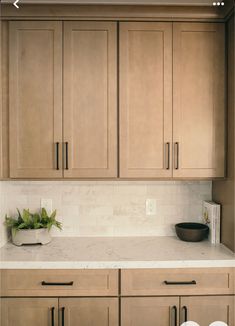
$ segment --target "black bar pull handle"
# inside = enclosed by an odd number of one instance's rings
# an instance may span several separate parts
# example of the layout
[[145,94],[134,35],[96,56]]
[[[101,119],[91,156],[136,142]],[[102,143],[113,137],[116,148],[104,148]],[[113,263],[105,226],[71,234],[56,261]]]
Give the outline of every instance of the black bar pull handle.
[[74,282],[73,281],[67,282],[50,282],[42,281],[41,284],[43,286],[72,286]]
[[51,326],[55,326],[54,320],[56,319],[54,319],[55,307],[52,307],[51,310]]
[[173,317],[171,314],[171,326],[177,326],[177,306],[173,306],[171,309],[173,313]]
[[165,154],[166,160],[166,169],[169,170],[170,168],[170,144],[168,141],[166,144],[166,150]]
[[184,313],[184,321],[182,322],[187,322],[188,320],[188,310],[186,306],[184,306],[183,305],[182,310]]
[[65,142],[65,169],[68,170],[69,169],[68,158],[68,142]]
[[57,142],[55,143],[56,147],[56,170],[59,170],[60,169],[59,164],[59,142]]
[[189,281],[169,281],[165,280],[164,283],[166,285],[195,285],[197,284],[195,280]]
[[61,312],[61,325],[64,326],[65,326],[65,307],[62,307],[61,310],[62,314]]
[[174,147],[174,153],[175,161],[174,166],[177,171],[179,168],[179,142],[175,142]]

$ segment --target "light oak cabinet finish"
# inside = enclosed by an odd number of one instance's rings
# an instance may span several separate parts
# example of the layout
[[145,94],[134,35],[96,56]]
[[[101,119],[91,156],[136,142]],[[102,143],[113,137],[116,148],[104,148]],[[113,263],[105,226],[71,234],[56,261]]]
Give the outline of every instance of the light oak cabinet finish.
[[60,310],[63,315],[64,313],[64,325],[69,326],[79,325],[84,326],[118,326],[118,298],[65,298],[63,299],[59,299]]
[[[122,276],[121,291],[122,295],[191,295],[199,295],[228,294],[234,294],[234,276],[232,268],[217,268],[189,269],[185,268],[183,269],[138,269],[122,270],[121,274]],[[170,282],[178,282],[178,284],[165,284],[165,281]],[[190,282],[187,284],[179,284],[182,282]],[[190,284],[193,280],[197,284]]]
[[65,22],[62,35],[62,22],[10,22],[10,30],[9,34],[10,44],[10,155],[10,178],[50,178],[117,177],[117,33],[116,22]]
[[[87,21],[14,21],[9,23],[9,56],[10,160],[10,178],[114,178],[118,177],[125,178],[215,178],[224,176],[225,146],[225,46],[224,23],[120,22],[119,49],[118,55],[117,22]],[[8,61],[4,58],[3,70],[4,92],[8,92]],[[4,28],[4,40],[3,54],[8,57],[6,29]],[[7,150],[5,141],[3,145],[5,153],[4,165],[2,169],[6,175]],[[4,112],[8,106],[4,93]],[[117,105],[120,109],[118,121]],[[4,125],[7,119],[4,113]],[[116,74],[119,65],[119,76]]]
[[175,326],[180,325],[186,321],[193,321],[197,323],[201,326],[209,326],[212,322],[219,321],[223,322],[230,326],[234,326],[234,296],[194,296],[189,297],[136,297],[122,298],[122,317],[121,322],[122,326],[132,326],[130,325],[140,326],[144,325],[149,326],[166,326],[173,325]]
[[67,178],[94,177],[117,177],[117,32],[116,23],[112,22],[64,22],[64,29],[64,122],[63,126],[64,142],[68,144],[68,170],[65,166],[64,175]]
[[224,177],[225,171],[225,33],[223,24],[200,23],[173,23],[173,36],[172,36],[172,23],[121,23],[120,28],[120,177],[148,178],[163,177],[186,178],[205,178]]
[[10,22],[9,37],[9,97],[10,119],[10,178],[51,178],[62,177],[62,170],[56,170],[55,143],[62,142],[62,22],[40,21],[17,21]]
[[[0,316],[1,326],[57,326],[58,324],[58,299],[52,298],[2,298],[1,301],[1,307],[0,305],[1,314]],[[54,325],[53,325],[52,318],[54,318]],[[54,317],[51,317],[53,313]]]
[[162,297],[148,298],[121,298],[121,309],[122,313],[121,326],[144,326],[142,325],[150,326],[168,326],[172,325],[177,326],[176,320],[178,321],[178,317],[177,313],[179,305],[179,297]]
[[52,298],[3,298],[1,301],[1,326],[58,326],[58,311],[59,313],[60,325],[64,325],[69,326],[79,325],[84,326],[118,326],[118,298],[66,298],[62,299]]
[[[181,300],[181,310],[182,322],[186,321],[185,320],[185,308],[187,309],[187,320],[193,321],[197,322],[200,326],[207,326],[216,321],[220,321],[225,323],[230,326],[234,326],[234,307],[235,309],[234,300],[234,296],[206,296],[202,297],[182,297]],[[183,310],[182,308],[185,307]]]
[[[2,270],[1,287],[1,296],[110,296],[114,296],[118,294],[118,270],[84,270],[79,270]],[[43,281],[47,283],[68,283],[73,282],[72,286],[64,284],[60,285],[42,285]]]
[[150,23],[132,22],[130,23],[120,23],[120,116],[120,177],[142,177],[146,178],[167,177],[172,177],[170,154],[172,138],[172,23]]
[[225,173],[225,168],[224,164],[225,158],[225,35],[224,24],[196,23],[173,23],[173,30],[173,126],[174,162],[173,177],[177,178],[192,177],[198,178],[209,177],[223,177]]

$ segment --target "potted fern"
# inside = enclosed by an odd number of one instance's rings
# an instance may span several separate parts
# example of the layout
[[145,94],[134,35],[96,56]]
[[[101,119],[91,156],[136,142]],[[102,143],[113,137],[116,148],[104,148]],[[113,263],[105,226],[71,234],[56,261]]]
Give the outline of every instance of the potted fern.
[[28,209],[24,209],[22,213],[17,209],[18,213],[17,218],[5,216],[5,225],[10,228],[12,237],[12,241],[15,245],[19,246],[25,244],[38,244],[36,243],[46,244],[50,242],[51,238],[50,231],[53,225],[61,230],[63,225],[55,219],[56,215],[56,210],[52,212],[49,216],[45,208],[43,208],[40,213],[31,213]]

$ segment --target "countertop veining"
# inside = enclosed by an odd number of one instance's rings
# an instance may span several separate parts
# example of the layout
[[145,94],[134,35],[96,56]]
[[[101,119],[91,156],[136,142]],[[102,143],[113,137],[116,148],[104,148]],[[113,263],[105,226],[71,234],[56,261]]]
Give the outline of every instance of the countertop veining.
[[0,269],[53,269],[116,268],[173,268],[196,267],[235,267],[235,255],[222,245],[212,245],[207,241],[196,243],[191,243],[183,242],[174,237],[99,237],[101,238],[93,237],[55,237],[50,244],[42,246],[37,245],[17,247],[8,242],[4,247],[0,249]]

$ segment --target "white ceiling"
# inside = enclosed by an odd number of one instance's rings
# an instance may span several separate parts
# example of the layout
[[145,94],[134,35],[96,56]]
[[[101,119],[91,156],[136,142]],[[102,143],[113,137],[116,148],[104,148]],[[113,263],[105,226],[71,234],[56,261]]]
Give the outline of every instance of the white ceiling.
[[[181,5],[203,6],[212,6],[213,0],[19,0],[18,4],[22,3],[23,4],[99,4],[126,5],[176,5],[183,6]],[[1,0],[2,3],[12,3],[15,1],[13,0]],[[229,1],[230,0],[224,0],[225,3]]]

